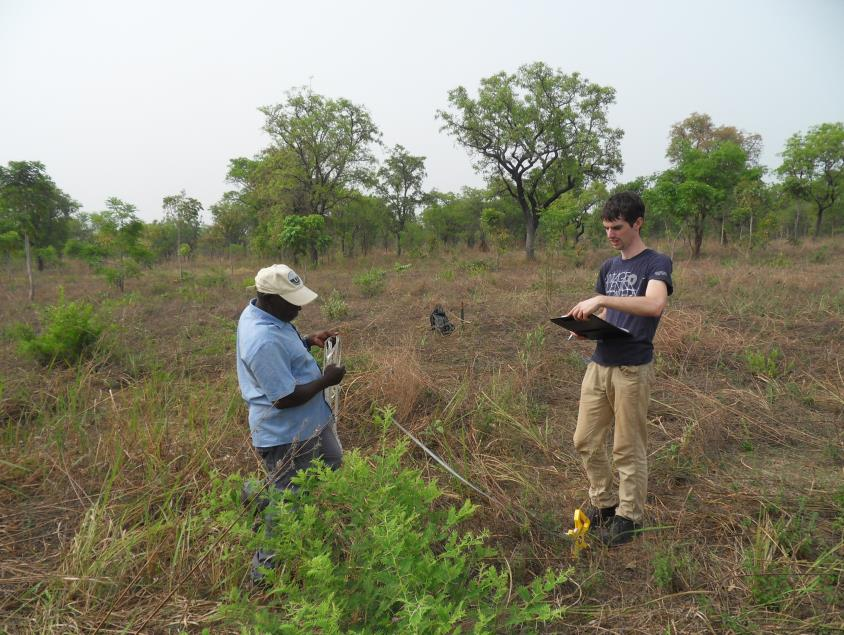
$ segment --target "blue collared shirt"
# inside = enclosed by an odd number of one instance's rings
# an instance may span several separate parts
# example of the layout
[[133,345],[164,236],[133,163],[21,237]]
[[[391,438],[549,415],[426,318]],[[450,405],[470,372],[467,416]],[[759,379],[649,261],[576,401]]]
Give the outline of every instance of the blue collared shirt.
[[240,316],[237,332],[237,374],[242,395],[249,408],[249,422],[253,445],[259,448],[269,447],[310,439],[332,420],[332,412],[321,391],[304,405],[282,409],[272,406],[275,401],[292,393],[297,385],[305,384],[321,377],[322,373],[316,361],[304,345],[299,333],[291,323],[280,320],[257,307],[254,298]]

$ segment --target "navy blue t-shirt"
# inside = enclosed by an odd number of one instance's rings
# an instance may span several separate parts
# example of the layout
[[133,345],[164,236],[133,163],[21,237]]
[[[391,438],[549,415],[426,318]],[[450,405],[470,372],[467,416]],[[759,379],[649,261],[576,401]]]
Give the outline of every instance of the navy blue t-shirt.
[[[645,296],[648,283],[651,279],[662,281],[667,285],[668,295],[673,293],[672,275],[672,263],[669,257],[649,249],[646,249],[632,258],[625,260],[618,256],[608,259],[601,267],[595,289],[598,294],[618,297]],[[647,317],[637,316],[607,308],[604,318],[609,322],[630,332],[631,339],[599,341],[592,357],[593,361],[604,366],[639,365],[649,363],[653,357],[653,340],[660,317]]]

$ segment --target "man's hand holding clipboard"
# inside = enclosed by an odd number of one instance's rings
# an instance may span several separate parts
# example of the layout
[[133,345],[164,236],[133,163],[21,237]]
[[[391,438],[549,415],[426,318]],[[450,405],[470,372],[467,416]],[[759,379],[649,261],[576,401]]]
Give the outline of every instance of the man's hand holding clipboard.
[[550,319],[552,322],[567,329],[580,338],[595,340],[623,339],[630,338],[630,333],[600,318],[593,314],[584,320],[576,319],[570,314]]

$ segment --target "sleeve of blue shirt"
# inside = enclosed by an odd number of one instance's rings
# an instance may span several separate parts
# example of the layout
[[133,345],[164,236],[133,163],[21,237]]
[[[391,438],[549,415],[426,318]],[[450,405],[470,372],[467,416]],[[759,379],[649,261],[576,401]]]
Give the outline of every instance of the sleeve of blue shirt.
[[281,398],[291,394],[296,389],[296,383],[291,370],[291,361],[289,352],[280,342],[274,341],[265,342],[256,350],[249,365],[254,377],[270,401],[274,402]]

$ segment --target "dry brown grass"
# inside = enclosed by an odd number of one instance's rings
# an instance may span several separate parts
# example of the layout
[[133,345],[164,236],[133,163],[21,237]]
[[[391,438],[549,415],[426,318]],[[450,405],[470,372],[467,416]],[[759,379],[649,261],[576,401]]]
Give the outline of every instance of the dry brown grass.
[[[672,633],[737,632],[817,632],[842,626],[842,505],[844,387],[841,349],[844,309],[841,250],[833,242],[821,247],[777,245],[751,259],[724,249],[696,262],[675,258],[676,293],[657,335],[657,381],[651,406],[649,525],[654,529],[632,544],[611,553],[595,546],[576,563],[574,582],[561,591],[560,601],[572,605],[565,624],[549,625],[549,631]],[[215,262],[195,263],[192,281],[177,286],[173,270],[156,269],[126,287],[136,295],[120,299],[78,265],[38,276],[38,299],[52,301],[60,284],[68,297],[93,299],[114,320],[110,353],[77,369],[44,370],[19,357],[11,341],[0,344],[2,442],[0,461],[0,622],[8,632],[79,632],[132,630],[172,591],[172,596],[150,621],[145,632],[238,631],[217,621],[213,611],[238,576],[210,556],[192,573],[198,559],[214,548],[215,536],[192,517],[214,468],[224,473],[256,471],[231,360],[235,319],[250,294],[241,284],[262,262],[240,262],[233,271],[218,266],[224,282],[202,281]],[[560,256],[526,264],[518,254],[506,255],[497,269],[494,256],[468,252],[401,260],[413,266],[398,273],[390,255],[299,270],[310,286],[327,295],[334,287],[342,292],[351,311],[339,324],[349,371],[342,392],[341,434],[345,446],[373,450],[378,436],[371,419],[374,406],[392,404],[399,421],[495,500],[489,502],[454,482],[419,449],[408,456],[456,498],[470,496],[482,507],[472,523],[488,530],[515,578],[523,580],[546,567],[572,564],[565,533],[574,507],[585,502],[587,485],[571,445],[586,344],[565,341],[565,334],[547,320],[590,293],[603,251],[596,251],[578,269]],[[21,271],[12,270],[0,289],[1,324],[33,320]],[[388,272],[386,293],[369,300],[352,283],[355,273],[375,265]],[[428,315],[435,304],[443,304],[458,328],[449,338],[429,331]],[[773,374],[753,372],[747,354],[770,355],[774,348],[782,352]],[[790,590],[774,603],[759,602],[760,584],[770,579]],[[308,308],[297,323],[303,333],[324,324],[318,309]],[[802,534],[810,534],[812,547],[794,547]]]

